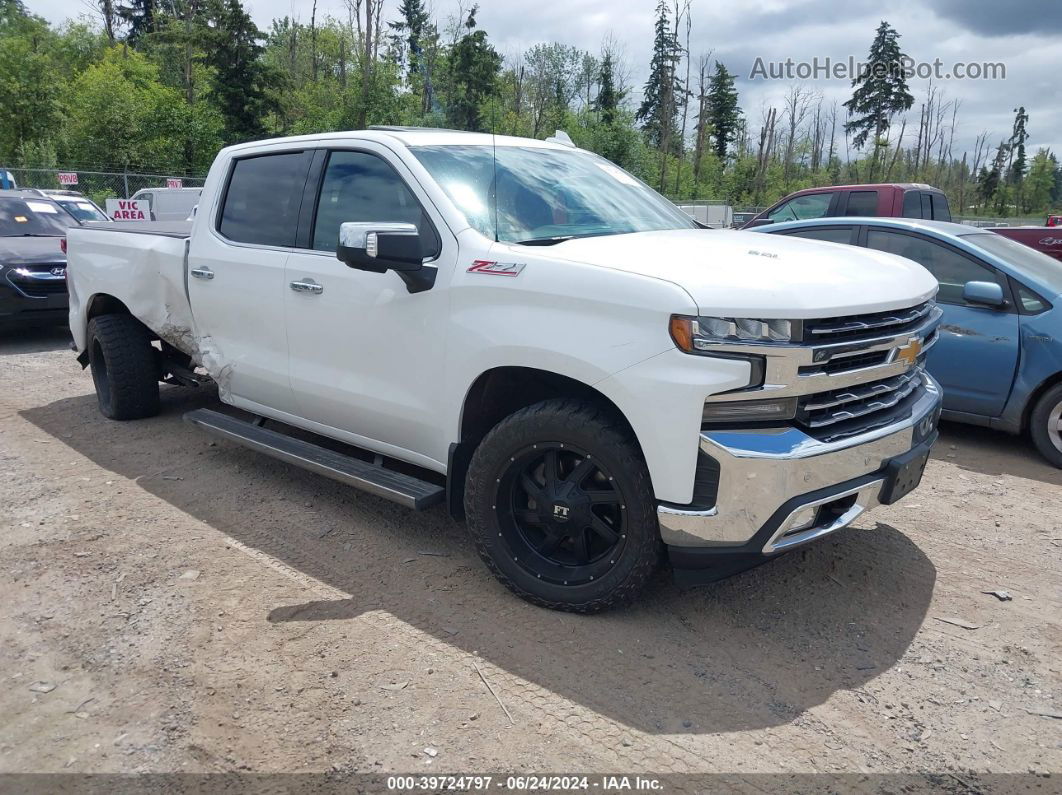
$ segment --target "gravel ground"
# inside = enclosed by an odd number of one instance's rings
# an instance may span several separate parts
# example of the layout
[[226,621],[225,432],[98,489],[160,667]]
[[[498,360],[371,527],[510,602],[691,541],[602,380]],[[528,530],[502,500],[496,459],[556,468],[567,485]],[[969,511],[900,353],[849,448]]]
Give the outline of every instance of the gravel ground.
[[990,774],[1015,773],[1042,791],[1058,791],[1062,767],[1062,473],[1043,462],[1025,440],[962,426],[945,426],[920,491],[823,542],[708,588],[680,592],[663,573],[633,609],[592,618],[553,613],[522,604],[487,575],[463,533],[440,507],[419,515],[202,434],[180,421],[183,411],[217,403],[212,391],[164,387],[160,417],[117,424],[98,415],[90,377],[74,363],[63,333],[43,331],[0,336],[0,773],[18,772],[523,772],[731,773],[753,783],[756,773],[898,773],[941,774],[957,789],[983,787]]

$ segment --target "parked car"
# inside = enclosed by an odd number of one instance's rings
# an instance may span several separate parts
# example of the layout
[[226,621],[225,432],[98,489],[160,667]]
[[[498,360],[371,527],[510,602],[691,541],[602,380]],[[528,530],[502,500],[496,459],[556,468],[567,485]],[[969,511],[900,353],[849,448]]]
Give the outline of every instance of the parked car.
[[5,190],[10,190],[18,188],[17,182],[13,174],[9,171],[0,169],[0,189]]
[[50,199],[81,223],[102,221],[107,222],[111,221],[102,208],[89,198],[77,191],[69,190],[41,189],[21,189],[22,195],[37,196]]
[[944,311],[938,342],[928,359],[929,372],[944,386],[944,418],[1019,433],[1027,430],[1041,453],[1056,466],[1062,467],[1062,263],[998,233],[950,223],[888,219],[859,218],[778,224],[758,230],[776,235],[850,244],[904,256],[926,267],[941,283],[937,300]]
[[939,189],[923,184],[911,183],[874,184],[835,186],[806,189],[792,193],[746,222],[742,229],[748,229],[774,223],[827,217],[852,216],[902,217],[951,221],[952,217],[946,195]]
[[[215,159],[191,224],[132,223],[71,230],[71,326],[80,363],[91,368],[103,416],[131,420],[159,411],[159,379],[195,384],[198,364],[215,380],[222,401],[261,419],[199,408],[185,417],[201,429],[416,509],[445,501],[454,516],[466,518],[478,552],[506,586],[535,604],[587,613],[632,599],[656,567],[663,542],[680,582],[716,580],[847,526],[870,507],[895,502],[918,485],[935,433],[940,391],[922,365],[941,313],[932,301],[938,284],[923,267],[899,257],[735,231],[708,231],[637,179],[597,155],[560,143],[450,131],[387,128],[254,142],[224,149]],[[260,423],[274,420],[333,441],[315,442]]]
[[60,246],[69,228],[78,223],[53,201],[42,197],[29,197],[13,191],[0,191],[0,327],[38,323],[63,323],[67,321],[66,256]]
[[1011,227],[1002,226],[992,228],[993,232],[1030,247],[1058,260],[1062,260],[1062,230],[1057,231],[1050,227],[1025,226]]
[[146,200],[149,204],[152,220],[159,221],[182,221],[186,220],[198,202],[202,189],[198,187],[185,187],[181,188],[147,188],[139,190],[130,198],[134,200]]
[[1045,225],[1049,227],[1057,227],[1062,226],[1062,215],[1048,215],[1046,221]]

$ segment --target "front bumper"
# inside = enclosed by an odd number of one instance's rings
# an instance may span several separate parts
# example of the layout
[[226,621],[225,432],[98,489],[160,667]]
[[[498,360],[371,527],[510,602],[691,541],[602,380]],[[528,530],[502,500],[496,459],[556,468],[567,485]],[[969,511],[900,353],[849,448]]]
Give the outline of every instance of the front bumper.
[[737,566],[729,574],[846,527],[868,510],[891,498],[897,465],[927,452],[936,437],[936,423],[940,413],[942,394],[939,385],[927,374],[923,374],[925,387],[908,416],[892,424],[835,442],[822,442],[793,427],[741,431],[731,430],[706,431],[701,434],[700,449],[720,463],[717,505],[705,511],[666,505],[658,506],[660,529],[680,581],[692,579],[678,574],[682,570],[711,568],[718,571],[705,579],[717,579],[729,564]]
[[66,321],[68,314],[68,298],[65,286],[65,276],[58,276],[47,273],[19,273],[13,268],[2,268],[0,272],[0,326],[37,323],[60,323]]

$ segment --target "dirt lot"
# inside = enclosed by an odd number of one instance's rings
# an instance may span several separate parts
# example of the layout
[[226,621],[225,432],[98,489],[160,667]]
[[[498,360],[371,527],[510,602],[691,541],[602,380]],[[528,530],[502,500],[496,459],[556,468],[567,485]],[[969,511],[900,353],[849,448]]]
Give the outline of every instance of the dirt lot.
[[[419,515],[201,434],[181,421],[182,412],[217,400],[210,392],[164,387],[162,416],[133,423],[107,422],[97,412],[90,377],[76,366],[61,332],[20,333],[0,338],[0,772],[287,771],[454,772],[936,772],[975,788],[987,773],[1036,773],[1037,787],[1058,791],[1062,760],[1062,473],[1047,466],[1025,441],[967,427],[946,426],[921,490],[831,539],[710,588],[681,592],[663,574],[634,609],[591,618],[551,613],[517,601],[485,572],[459,527],[439,508]],[[983,592],[1009,591],[1009,602]]]

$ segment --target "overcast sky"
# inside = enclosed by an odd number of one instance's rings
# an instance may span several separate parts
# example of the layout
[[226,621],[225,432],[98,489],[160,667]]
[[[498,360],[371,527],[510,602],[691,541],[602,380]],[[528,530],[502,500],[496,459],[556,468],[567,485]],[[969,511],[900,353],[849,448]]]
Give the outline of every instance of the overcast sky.
[[[994,144],[1010,134],[1015,108],[1023,104],[1029,114],[1029,155],[1043,145],[1062,155],[1062,16],[1056,0],[891,0],[886,13],[882,0],[748,0],[742,2],[692,0],[691,54],[711,53],[737,75],[740,105],[756,131],[766,106],[779,104],[794,80],[750,80],[757,57],[767,62],[795,61],[865,59],[876,28],[884,17],[900,32],[902,49],[917,62],[942,61],[945,73],[957,62],[1002,62],[1007,78],[994,80],[956,79],[937,81],[947,99],[961,100],[956,127],[956,152],[973,148],[975,136],[987,129]],[[557,41],[595,51],[609,34],[622,46],[636,96],[645,79],[653,38],[654,0],[481,0],[478,20],[500,53],[512,59],[537,42]],[[292,16],[308,23],[312,3],[293,0],[243,0],[259,27],[267,30],[273,17]],[[25,0],[29,9],[55,22],[96,8],[92,0]],[[797,82],[822,93],[828,102],[844,102],[852,93],[848,80],[812,79]],[[909,145],[917,131],[919,101],[923,101],[928,81],[912,77],[910,84],[917,101],[908,118]],[[457,0],[429,0],[441,27],[457,10]],[[346,17],[344,0],[318,0],[318,14]],[[395,18],[398,0],[387,0],[385,17]]]

